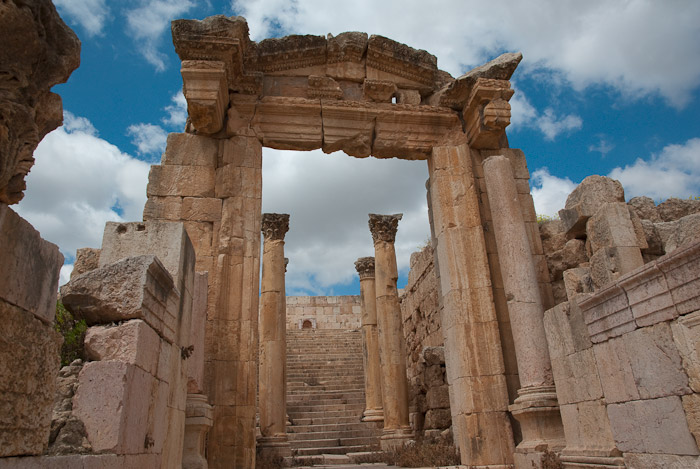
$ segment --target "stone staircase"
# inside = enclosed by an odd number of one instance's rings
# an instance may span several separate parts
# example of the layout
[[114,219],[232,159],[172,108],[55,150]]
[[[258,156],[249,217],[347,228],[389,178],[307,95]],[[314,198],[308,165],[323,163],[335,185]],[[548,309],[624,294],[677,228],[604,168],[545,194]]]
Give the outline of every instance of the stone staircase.
[[326,455],[325,459],[337,459],[342,462],[343,457],[332,458],[328,455],[342,455],[378,450],[381,425],[360,421],[365,405],[361,330],[323,330],[303,329],[287,331],[287,411],[291,424],[286,427],[293,455],[299,460],[318,459],[320,455]]

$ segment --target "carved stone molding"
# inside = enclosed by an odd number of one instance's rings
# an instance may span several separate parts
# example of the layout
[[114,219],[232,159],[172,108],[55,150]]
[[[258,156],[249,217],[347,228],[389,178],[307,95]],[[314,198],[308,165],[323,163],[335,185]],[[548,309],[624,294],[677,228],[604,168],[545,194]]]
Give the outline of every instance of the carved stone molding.
[[262,216],[262,231],[266,240],[284,240],[285,235],[289,228],[289,214],[264,213]]
[[187,102],[189,118],[195,129],[203,134],[212,134],[218,132],[222,128],[225,113],[229,103],[226,69],[226,63],[219,61],[185,60],[182,64],[181,73],[183,80],[183,92]]
[[366,278],[370,278],[374,277],[375,267],[375,262],[374,257],[362,257],[357,259],[355,263],[355,267],[361,279]]
[[381,241],[392,243],[394,243],[399,221],[402,217],[402,214],[385,215],[373,214],[369,214],[369,226],[374,242]]
[[474,85],[470,96],[463,111],[466,133],[471,148],[478,149],[497,149],[502,147],[502,142],[505,136],[505,129],[510,123],[511,114],[509,100],[515,91],[510,88],[510,81],[479,78]]
[[365,79],[363,86],[363,93],[366,100],[378,102],[390,103],[397,89],[396,84],[390,81],[382,80],[373,80]]
[[338,84],[333,78],[323,76],[309,75],[308,80],[309,88],[306,95],[310,98],[341,99],[343,97],[343,93]]

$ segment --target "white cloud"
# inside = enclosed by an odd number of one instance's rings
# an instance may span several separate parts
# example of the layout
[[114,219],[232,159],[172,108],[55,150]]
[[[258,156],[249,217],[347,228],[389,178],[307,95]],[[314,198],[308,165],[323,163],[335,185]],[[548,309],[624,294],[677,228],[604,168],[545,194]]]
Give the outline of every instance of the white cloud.
[[54,3],[62,16],[70,18],[72,23],[78,23],[86,30],[89,35],[93,36],[102,34],[106,19],[109,13],[109,9],[105,3],[105,0],[54,0]]
[[535,210],[538,215],[543,215],[553,217],[558,216],[558,211],[564,208],[568,195],[574,190],[577,185],[568,178],[560,178],[550,174],[548,168],[544,167],[533,172],[531,176],[531,192],[535,206]]
[[68,261],[74,257],[76,249],[83,247],[100,247],[105,221],[141,220],[143,207],[146,200],[146,188],[149,165],[122,152],[115,146],[100,138],[89,120],[64,112],[65,125],[53,131],[44,138],[35,151],[36,163],[27,178],[28,189],[23,200],[17,206],[17,212],[31,223],[45,239],[57,244]]
[[700,138],[693,138],[682,144],[666,145],[659,154],[653,154],[648,160],[638,159],[631,165],[615,168],[609,173],[609,177],[619,180],[625,189],[625,194],[628,199],[635,196],[645,195],[656,200],[671,197],[685,198],[700,195]]
[[132,142],[137,148],[140,155],[160,154],[165,150],[168,133],[160,126],[148,123],[131,124],[127,129],[127,135],[132,136]]
[[607,140],[604,136],[600,136],[597,144],[593,145],[589,145],[588,149],[590,153],[591,152],[596,152],[600,153],[603,158],[607,156],[607,154],[615,148],[615,145]]
[[511,122],[510,131],[516,131],[521,128],[529,127],[540,131],[547,140],[553,141],[559,134],[573,131],[581,129],[583,123],[580,117],[574,114],[570,114],[562,116],[557,115],[552,107],[547,108],[541,113],[531,104],[525,94],[520,90],[516,88],[513,97],[510,101],[511,107]]
[[68,282],[70,280],[70,276],[73,270],[74,266],[74,264],[65,264],[60,268],[59,286],[61,286]]
[[181,89],[176,94],[172,96],[171,100],[173,104],[165,107],[164,109],[168,115],[161,120],[166,125],[175,128],[184,129],[187,117],[187,102]]
[[139,6],[126,12],[128,32],[132,35],[145,59],[159,71],[164,71],[166,67],[166,56],[159,49],[165,37],[165,32],[170,30],[170,22],[191,9],[196,4],[191,0],[141,0]]
[[253,40],[263,39],[280,29],[286,34],[324,34],[355,30],[384,35],[417,48],[425,49],[441,58],[438,66],[456,76],[506,50],[524,52],[524,62],[521,67],[532,72],[545,70],[555,74],[556,81],[563,78],[579,89],[595,84],[605,84],[614,88],[623,96],[634,99],[658,93],[676,107],[685,106],[700,82],[700,49],[696,46],[700,33],[700,2],[689,0],[669,2],[652,2],[645,0],[630,0],[623,2],[562,0],[535,0],[528,2],[485,2],[478,0],[453,0],[440,2],[440,8],[427,8],[422,0],[389,0],[378,2],[367,0],[348,2],[267,0],[247,1],[232,0],[232,7],[235,12],[247,17]]
[[286,236],[285,255],[290,259],[286,281],[288,294],[331,294],[331,285],[350,283],[357,274],[353,263],[358,257],[375,255],[368,224],[368,213],[403,213],[395,244],[399,269],[405,273],[409,266],[410,256],[429,236],[425,183],[428,176],[426,161],[381,160],[373,158],[356,159],[339,152],[327,156],[319,150],[310,152],[286,152],[264,149],[263,158],[263,212],[290,213],[290,229]]

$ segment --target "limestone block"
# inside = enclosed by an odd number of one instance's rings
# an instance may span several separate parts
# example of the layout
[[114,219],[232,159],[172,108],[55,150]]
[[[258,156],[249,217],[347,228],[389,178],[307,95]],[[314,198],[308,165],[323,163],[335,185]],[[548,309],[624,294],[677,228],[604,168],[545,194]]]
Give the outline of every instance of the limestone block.
[[180,294],[174,287],[172,277],[154,255],[127,258],[86,273],[76,278],[61,288],[61,296],[63,304],[75,317],[85,319],[88,325],[102,324],[133,319],[142,319],[160,335],[169,341],[175,340],[176,327]]
[[38,231],[5,204],[0,203],[0,246],[2,246],[2,256],[0,262],[0,300],[4,300],[34,314],[38,318],[48,324],[52,323],[55,316],[56,298],[60,269],[64,259],[56,245],[42,239]]
[[207,312],[208,290],[208,272],[196,272],[194,286],[192,316],[190,342],[194,348],[192,353],[187,362],[188,384],[188,393],[196,393],[201,392],[204,388],[204,359],[205,335]]
[[639,391],[636,385],[632,369],[629,353],[625,346],[622,338],[615,338],[602,343],[596,344],[593,348],[602,386],[607,403],[623,402],[640,399]]
[[163,166],[152,165],[149,174],[149,182],[147,188],[147,193],[148,197],[155,196],[170,196],[213,197],[215,185],[215,171],[213,167],[202,166],[168,165]]
[[561,279],[565,270],[575,268],[584,263],[588,262],[588,256],[586,253],[585,244],[582,240],[576,239],[572,239],[567,241],[560,249],[548,252],[546,258],[548,268],[551,279],[556,280]]
[[663,273],[665,278],[676,308],[681,315],[689,313],[700,309],[700,276],[697,275],[700,270],[700,242],[695,242],[682,247],[672,253],[660,258],[657,262],[658,267]]
[[654,263],[643,265],[645,266],[621,278],[617,283],[625,290],[632,313],[636,320],[637,325],[641,327],[651,325],[676,318],[679,314],[676,308],[666,280],[663,273]]
[[152,220],[168,220],[179,221],[182,217],[182,197],[171,196],[167,197],[149,196],[144,207],[143,218],[145,221]]
[[[210,222],[186,221],[184,224],[188,235],[193,245],[198,263],[201,258],[213,256],[215,252],[214,223]],[[209,269],[201,269],[195,266],[195,271],[209,271]]]
[[569,302],[564,302],[545,312],[544,315],[544,324],[549,350],[550,358],[555,359],[562,358],[574,352],[574,345],[568,318],[570,309]]
[[90,248],[81,248],[76,251],[76,256],[73,269],[71,272],[71,278],[86,272],[97,268],[99,264],[100,249]]
[[182,223],[152,220],[142,223],[137,222],[129,223],[107,222],[104,230],[100,260],[100,267],[110,264],[127,257],[151,254],[156,256],[173,278],[176,287],[182,294],[186,289],[191,293],[193,279],[195,258],[193,246]]
[[3,325],[4,330],[0,337],[0,418],[0,457],[19,455],[41,454],[45,450],[49,440],[49,434],[56,381],[60,363],[59,355],[62,339],[52,326],[41,321],[32,314],[0,299],[0,321]]
[[426,412],[424,426],[425,429],[443,429],[451,427],[452,421],[450,411],[450,409],[439,408],[437,409],[431,409]]
[[624,191],[621,184],[617,181],[603,176],[593,175],[584,179],[568,197],[564,209],[560,210],[559,215],[568,238],[580,237],[585,233],[586,223],[604,204],[612,202],[624,202]]
[[612,337],[616,337],[637,328],[625,292],[617,285],[611,285],[586,298],[581,298],[578,304],[581,309],[592,343],[600,342]]
[[638,196],[629,200],[628,205],[641,220],[647,220],[651,222],[658,222],[662,221],[661,217],[659,216],[658,211],[653,199],[643,196]]
[[155,331],[143,320],[135,319],[113,326],[94,326],[87,329],[84,342],[86,358],[93,361],[117,361],[135,365],[152,375],[155,376],[157,371],[158,357],[160,349],[160,339]]
[[593,282],[590,273],[590,267],[580,267],[578,268],[569,269],[563,272],[563,279],[566,291],[567,298],[572,299],[577,295],[583,293],[593,293]]
[[392,101],[392,98],[396,92],[397,88],[395,83],[391,81],[377,80],[365,79],[363,83],[363,90],[364,98],[369,101],[389,103]]
[[395,94],[397,99],[397,103],[401,104],[418,105],[421,103],[421,96],[418,90],[402,89],[398,89]]
[[563,248],[567,240],[562,220],[548,220],[538,224],[540,234],[542,241],[543,251],[546,253],[552,253]]
[[643,265],[643,259],[641,254],[641,250],[637,247],[606,247],[594,252],[590,259],[591,278],[595,287],[600,288],[618,279],[621,275],[631,271]]
[[696,455],[700,454],[696,443],[688,428],[680,397],[676,396],[670,396],[657,399],[650,399],[634,401],[617,404],[609,404],[607,409],[611,427],[617,446],[622,452],[649,453],[658,453],[680,455]]
[[671,327],[675,344],[681,357],[684,369],[689,379],[689,385],[694,392],[700,392],[700,328],[696,327],[700,324],[700,311],[697,311],[672,322]]
[[646,245],[640,246],[631,216],[630,211],[624,202],[608,203],[599,208],[586,224],[587,240],[590,242],[593,253],[605,247],[635,247],[646,248]]
[[596,451],[600,453],[610,453],[614,450],[615,446],[604,400],[595,400],[573,404],[565,404],[560,406],[560,411],[562,418],[567,445],[567,451],[575,452],[585,450],[592,452]]
[[251,125],[257,136],[261,138],[264,146],[277,149],[310,150],[320,148],[322,144],[322,128],[320,99],[311,99],[267,96],[262,98],[258,104]]
[[238,167],[261,168],[262,148],[260,141],[256,138],[246,137],[233,137],[223,141],[222,160],[218,166],[221,167],[228,165],[232,165]]
[[212,222],[221,220],[222,199],[216,198],[201,198],[185,197],[182,201],[182,212],[181,216],[183,220],[202,221],[207,221]]
[[683,456],[663,454],[635,453],[627,452],[624,455],[624,462],[627,468],[642,469],[654,469],[663,468],[686,469],[697,469],[698,465],[698,458],[695,456]]
[[161,165],[205,166],[214,168],[217,166],[217,162],[219,147],[219,141],[208,137],[189,133],[170,133],[167,138],[167,142],[166,149],[161,159]]
[[555,382],[558,401],[562,404],[578,403],[603,398],[603,390],[593,349],[589,348],[572,354],[565,357],[552,360],[552,369]]
[[[485,412],[468,415],[458,415],[453,418],[453,428],[464,428],[465,432],[455,433],[455,440],[460,449],[470,451],[466,455],[461,451],[462,462],[470,461],[477,466],[488,465],[489,461],[502,461],[506,464],[512,464],[512,460],[515,449],[513,441],[512,428],[510,424],[509,417],[506,412]],[[493,444],[483,444],[489,441]]]
[[660,218],[665,222],[675,221],[695,213],[700,213],[700,201],[691,199],[680,199],[672,197],[659,204],[657,210]]
[[682,402],[686,417],[689,429],[694,438],[695,438],[696,444],[700,443],[700,395],[696,393],[682,396]]
[[445,351],[443,346],[429,346],[424,348],[422,354],[426,364],[429,365],[441,365],[445,363]]
[[665,254],[664,247],[662,241],[655,224],[649,220],[641,219],[641,225],[647,245],[646,249],[642,250],[643,254],[657,256]]
[[455,386],[455,389],[466,389],[471,390],[466,395],[462,396],[451,403],[451,409],[453,414],[469,414],[483,412],[494,412],[507,410],[508,400],[508,396],[506,380],[504,374],[490,376],[460,377],[450,381],[450,385]]
[[154,417],[150,413],[151,402],[156,390],[157,380],[136,366],[121,362],[112,361],[88,362],[80,372],[78,388],[73,400],[73,412],[85,425],[89,442],[95,452],[112,452],[118,454],[136,454],[145,452],[145,441],[148,436],[149,422]]

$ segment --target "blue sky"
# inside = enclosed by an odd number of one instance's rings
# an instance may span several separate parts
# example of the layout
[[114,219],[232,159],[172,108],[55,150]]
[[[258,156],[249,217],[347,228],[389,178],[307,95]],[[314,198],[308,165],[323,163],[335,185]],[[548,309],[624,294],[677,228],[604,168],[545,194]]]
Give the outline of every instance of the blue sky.
[[[141,220],[149,164],[159,163],[168,132],[182,131],[185,115],[178,61],[170,38],[170,20],[178,18],[202,18],[214,14],[246,16],[253,41],[290,34],[335,34],[353,29],[383,35],[437,55],[439,67],[456,77],[506,51],[522,51],[524,58],[512,80],[516,93],[511,101],[513,117],[508,133],[511,147],[522,149],[527,156],[538,213],[552,215],[564,205],[566,195],[588,174],[612,175],[622,181],[628,197],[647,194],[658,201],[671,196],[700,195],[700,113],[698,109],[700,77],[700,1],[543,1],[520,2],[442,1],[427,9],[426,2],[387,0],[378,5],[368,0],[349,2],[271,0],[241,1],[139,0],[55,0],[59,12],[82,40],[81,64],[66,84],[53,87],[63,98],[66,125],[47,136],[36,151],[37,163],[28,178],[28,192],[16,209],[49,240],[58,244],[67,259],[62,278],[68,277],[76,247],[99,247],[105,220]],[[291,213],[291,225],[286,248],[290,263],[287,280],[288,294],[358,294],[359,286],[352,262],[358,257],[373,254],[366,213],[404,213],[396,243],[401,286],[405,284],[410,255],[428,236],[424,183],[428,173],[424,162],[359,160],[340,154],[264,151],[263,210]]]

